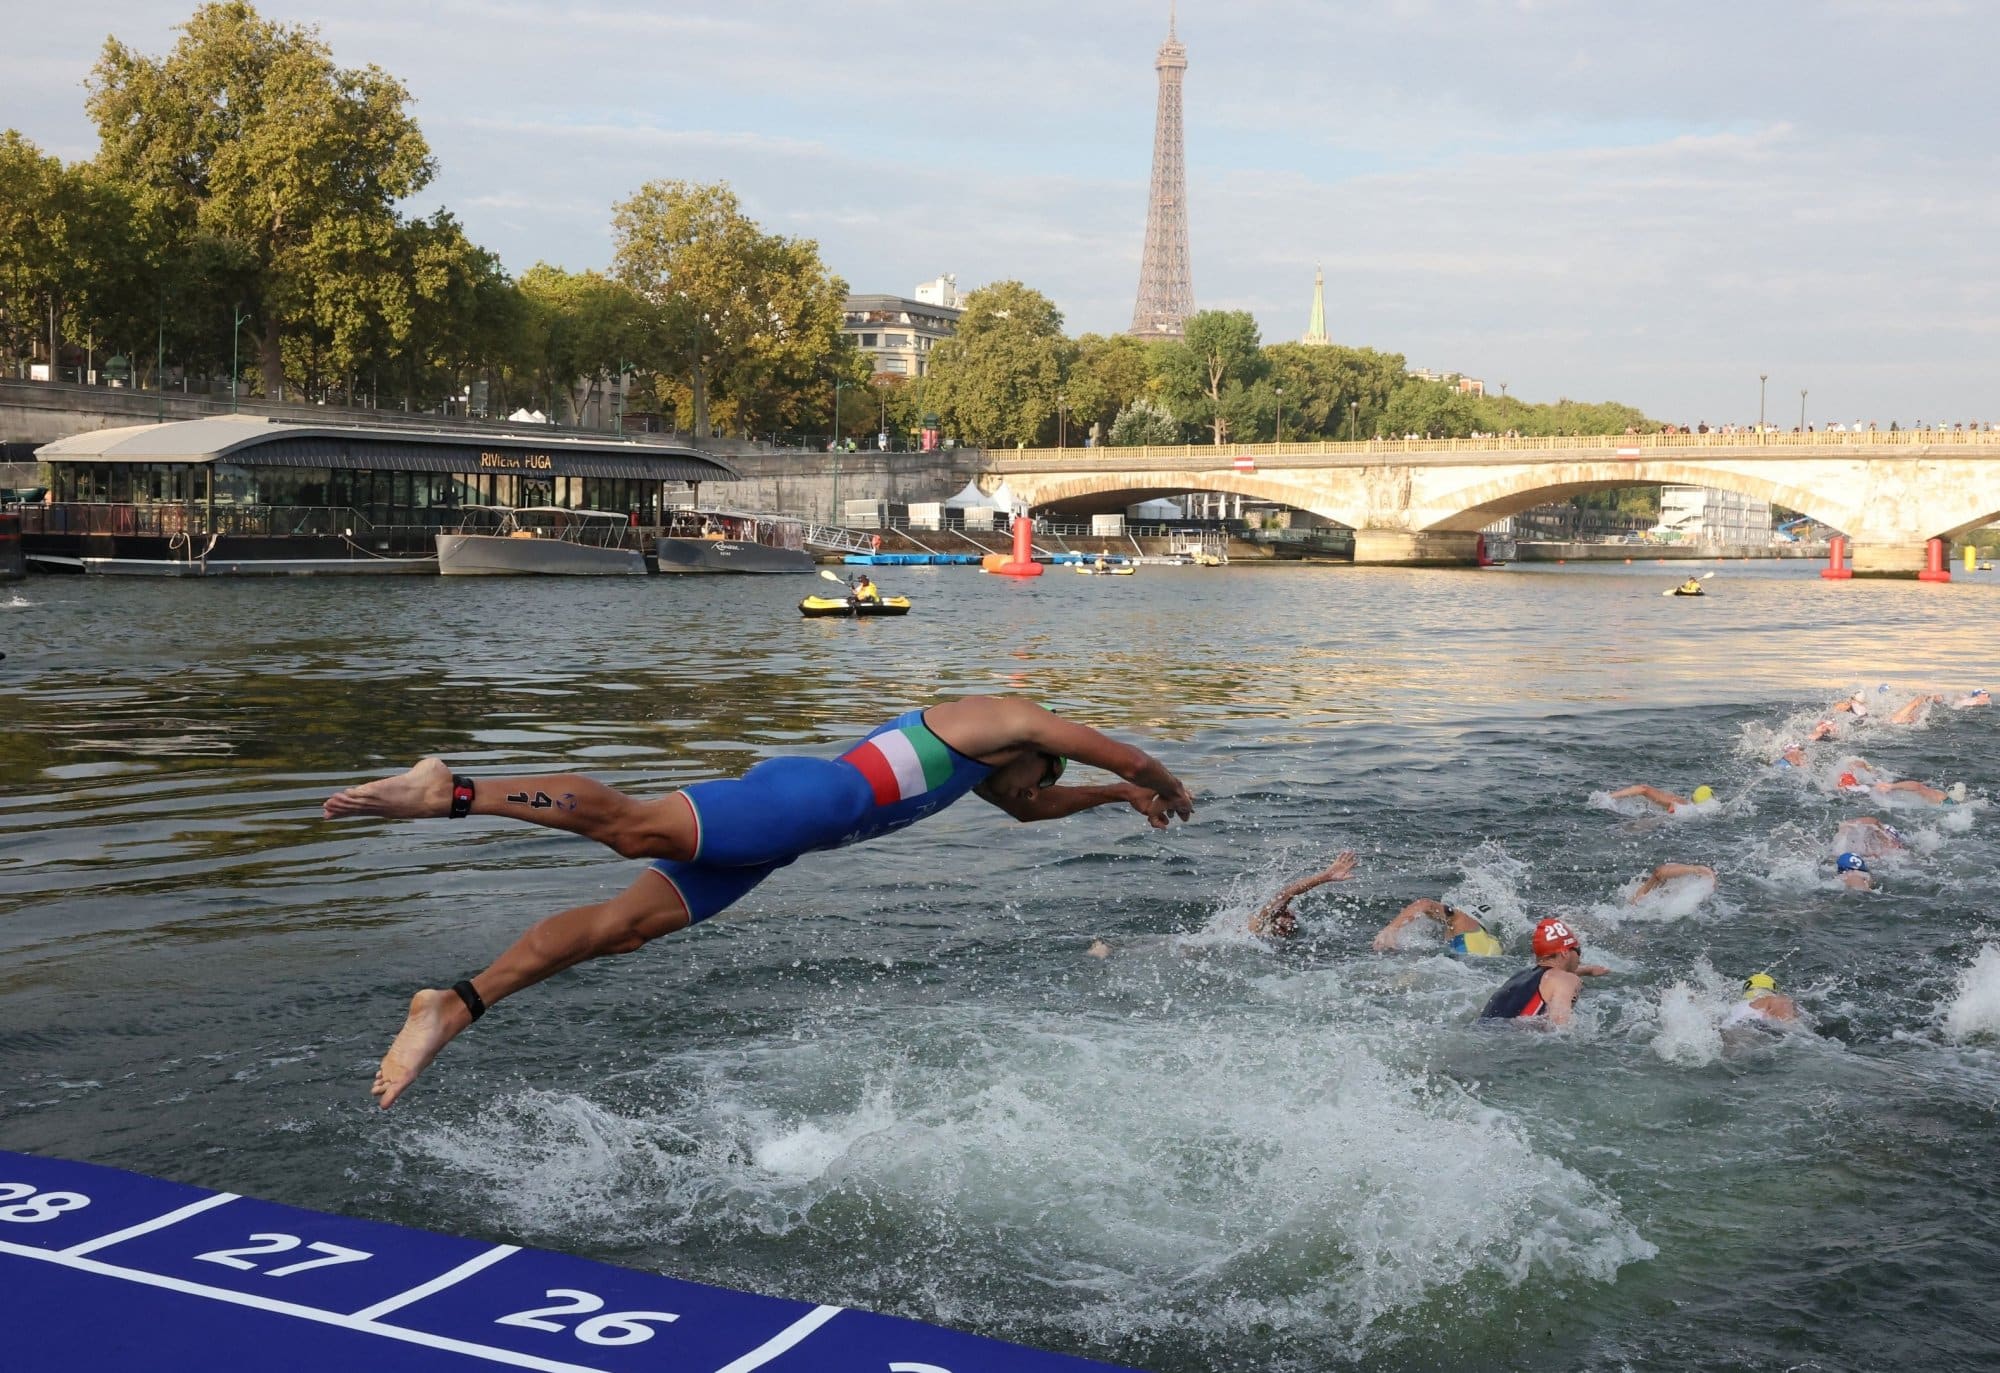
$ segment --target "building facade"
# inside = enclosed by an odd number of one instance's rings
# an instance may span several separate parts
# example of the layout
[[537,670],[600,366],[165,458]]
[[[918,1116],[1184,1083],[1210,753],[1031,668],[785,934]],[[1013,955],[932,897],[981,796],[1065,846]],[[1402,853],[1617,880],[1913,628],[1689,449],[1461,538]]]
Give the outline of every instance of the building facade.
[[1756,501],[1739,493],[1694,486],[1665,485],[1661,487],[1659,520],[1655,530],[1663,537],[1675,537],[1682,542],[1710,544],[1763,544],[1772,540],[1772,508],[1768,502]]
[[948,274],[916,287],[914,298],[886,295],[850,295],[845,301],[843,331],[861,353],[871,358],[872,371],[913,378],[927,374],[930,353],[939,343],[953,335],[962,312],[955,277]]

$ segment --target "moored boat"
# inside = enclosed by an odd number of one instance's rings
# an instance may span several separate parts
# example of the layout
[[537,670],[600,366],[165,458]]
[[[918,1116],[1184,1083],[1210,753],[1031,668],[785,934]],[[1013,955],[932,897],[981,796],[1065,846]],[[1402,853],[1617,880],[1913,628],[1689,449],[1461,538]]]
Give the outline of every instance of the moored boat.
[[817,564],[805,547],[805,524],[801,521],[775,516],[722,511],[679,510],[656,541],[654,551],[658,572],[681,574],[730,573],[796,573],[813,571]]
[[614,513],[553,507],[477,507],[468,512],[474,520],[491,519],[494,527],[437,534],[437,571],[444,576],[545,575],[574,576],[646,575],[645,557],[628,529],[628,518]]

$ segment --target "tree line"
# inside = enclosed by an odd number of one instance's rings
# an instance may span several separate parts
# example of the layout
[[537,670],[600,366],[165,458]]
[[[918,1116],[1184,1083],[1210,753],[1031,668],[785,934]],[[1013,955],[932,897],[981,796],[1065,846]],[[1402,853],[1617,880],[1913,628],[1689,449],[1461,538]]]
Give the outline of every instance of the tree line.
[[432,181],[438,169],[399,81],[375,67],[342,69],[312,28],[270,22],[238,0],[198,8],[165,57],[150,57],[108,38],[87,82],[87,109],[99,137],[94,158],[67,165],[11,129],[0,134],[0,368],[16,373],[27,356],[122,358],[134,385],[160,385],[160,371],[266,397],[433,410],[481,382],[494,412],[530,405],[573,423],[601,390],[628,375],[637,407],[674,413],[680,424],[750,433],[824,423],[832,380],[866,381],[866,367],[840,335],[845,284],[823,266],[814,242],[763,233],[726,185],[653,180],[613,208],[616,251],[610,273],[572,272],[541,262],[515,278],[446,211],[415,217],[398,208]]
[[955,335],[934,349],[925,379],[891,385],[891,410],[934,412],[948,433],[979,447],[1098,443],[1117,445],[1335,440],[1412,435],[1441,438],[1512,432],[1528,436],[1649,432],[1661,427],[1635,408],[1619,404],[1530,403],[1508,396],[1464,394],[1452,383],[1409,376],[1403,355],[1366,348],[1287,342],[1265,345],[1249,312],[1212,310],[1190,316],[1178,341],[1142,341],[1128,335],[1065,337],[1060,313],[1048,297],[1018,282],[1001,282],[969,293]]

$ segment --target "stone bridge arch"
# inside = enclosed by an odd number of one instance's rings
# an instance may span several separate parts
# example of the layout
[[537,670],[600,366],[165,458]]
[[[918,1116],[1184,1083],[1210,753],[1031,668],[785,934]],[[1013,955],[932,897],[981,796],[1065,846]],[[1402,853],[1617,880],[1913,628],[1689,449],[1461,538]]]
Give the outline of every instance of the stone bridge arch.
[[1737,471],[1725,466],[1703,463],[1622,460],[1512,466],[1487,472],[1461,467],[1416,496],[1408,516],[1411,532],[1474,532],[1523,511],[1590,493],[1643,485],[1684,485],[1723,490],[1797,510],[1837,530],[1849,532],[1857,514],[1850,502],[1761,470]]
[[1013,492],[1034,507],[1081,503],[1097,497],[1116,497],[1116,507],[1195,492],[1236,495],[1295,508],[1354,529],[1363,512],[1353,500],[1341,501],[1312,478],[1322,475],[1315,472],[1241,472],[1225,470],[1172,472],[1150,471],[1038,474],[1009,473],[1006,479]]

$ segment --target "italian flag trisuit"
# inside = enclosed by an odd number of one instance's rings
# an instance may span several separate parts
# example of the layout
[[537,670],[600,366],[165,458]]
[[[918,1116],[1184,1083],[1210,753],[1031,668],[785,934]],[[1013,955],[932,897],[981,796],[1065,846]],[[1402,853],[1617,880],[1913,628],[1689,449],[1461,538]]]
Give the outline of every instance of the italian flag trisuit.
[[843,755],[843,760],[861,772],[871,787],[876,807],[887,806],[920,797],[946,783],[954,773],[950,749],[921,722],[874,736]]

